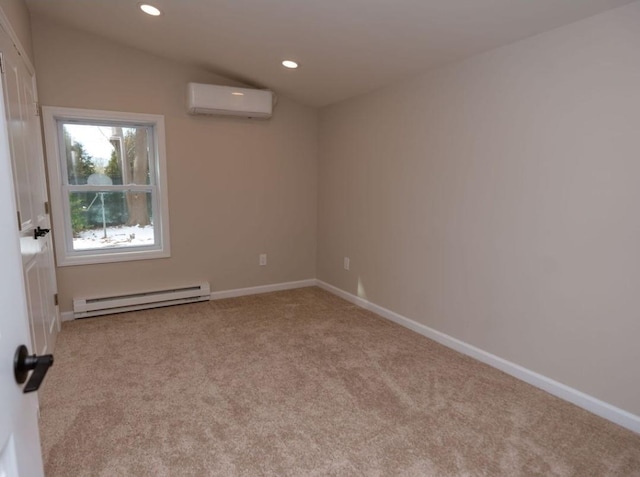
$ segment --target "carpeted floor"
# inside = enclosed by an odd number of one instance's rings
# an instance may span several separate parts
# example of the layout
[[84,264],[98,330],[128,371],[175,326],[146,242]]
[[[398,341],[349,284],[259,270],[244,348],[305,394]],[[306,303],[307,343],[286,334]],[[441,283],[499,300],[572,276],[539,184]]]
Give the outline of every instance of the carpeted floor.
[[41,392],[41,428],[47,476],[503,476],[640,476],[640,436],[626,430],[316,288],[303,289],[89,319],[65,323],[56,350],[56,361]]

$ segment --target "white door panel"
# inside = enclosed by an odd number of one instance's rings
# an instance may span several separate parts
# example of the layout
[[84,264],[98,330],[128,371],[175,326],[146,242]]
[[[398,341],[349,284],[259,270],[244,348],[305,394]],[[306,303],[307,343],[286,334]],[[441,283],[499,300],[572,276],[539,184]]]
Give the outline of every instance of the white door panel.
[[27,264],[24,270],[26,281],[27,300],[33,341],[37,346],[33,351],[37,354],[46,354],[47,348],[47,333],[48,335],[46,309],[44,301],[41,276],[39,264],[39,260],[34,260]]
[[31,190],[30,179],[29,162],[26,158],[23,115],[23,95],[19,93],[21,80],[19,72],[19,65],[13,62],[10,53],[5,52],[3,60],[5,72],[3,76],[5,93],[5,102],[13,169],[13,176],[16,189],[18,210],[20,214],[20,229],[24,230],[35,226],[33,210],[33,194]]
[[40,354],[53,351],[56,335],[59,329],[59,314],[54,298],[57,292],[51,235],[34,238],[34,232],[37,228],[50,229],[50,218],[45,206],[47,196],[42,148],[42,140],[35,93],[34,79],[8,39],[8,44],[3,50],[3,76],[5,105],[16,199],[20,224],[20,242],[25,283],[27,287],[27,292],[33,352]]
[[52,353],[55,347],[55,340],[60,329],[59,312],[58,306],[56,303],[57,290],[56,285],[56,277],[54,261],[54,250],[51,235],[46,235],[46,239],[43,243],[42,259],[39,263],[39,267],[44,285],[45,289],[45,295],[44,293],[47,331],[47,338],[48,352]]
[[[0,176],[0,231],[0,279],[0,475],[4,474],[8,477],[39,477],[43,475],[41,451],[37,420],[37,393],[23,394],[23,387],[17,384],[14,377],[13,362],[16,349],[23,344],[29,346],[29,322],[27,309],[26,292],[16,217],[17,203],[13,179],[16,175],[11,166],[11,150],[8,130],[15,132],[8,124],[15,116],[5,116],[5,77],[11,75],[3,75],[3,80],[0,84]],[[4,30],[0,29],[0,51],[5,59],[12,45]]]

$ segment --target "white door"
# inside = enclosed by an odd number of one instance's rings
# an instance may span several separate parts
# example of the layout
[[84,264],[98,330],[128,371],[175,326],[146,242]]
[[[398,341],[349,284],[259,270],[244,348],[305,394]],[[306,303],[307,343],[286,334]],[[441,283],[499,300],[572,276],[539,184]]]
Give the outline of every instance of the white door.
[[51,228],[46,189],[40,122],[37,113],[37,102],[34,77],[18,54],[7,34],[0,28],[0,50],[2,54],[2,78],[4,94],[4,109],[13,170],[13,178],[17,210],[13,227],[19,231],[24,280],[26,285],[28,309],[30,324],[30,344],[36,354],[52,353],[59,326],[59,316],[56,297],[57,290],[53,257],[53,250],[50,233],[36,237],[34,233],[40,230],[47,230]]
[[[30,333],[20,247],[18,234],[10,232],[16,230],[16,203],[14,191],[7,124],[4,114],[0,114],[0,231],[0,273],[0,477],[39,477],[43,475],[41,452],[37,418],[37,393],[24,394],[14,378],[13,363],[15,351],[18,346],[24,344],[33,352],[30,345]],[[4,95],[0,93],[0,112],[4,111]],[[4,88],[0,81],[0,91]]]

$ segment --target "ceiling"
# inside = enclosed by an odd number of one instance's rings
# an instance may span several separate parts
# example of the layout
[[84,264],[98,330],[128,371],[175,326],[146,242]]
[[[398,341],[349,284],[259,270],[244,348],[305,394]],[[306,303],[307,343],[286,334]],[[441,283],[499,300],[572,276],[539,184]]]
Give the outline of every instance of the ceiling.
[[[364,93],[419,72],[582,19],[606,10],[632,2],[632,0],[148,0],[164,12],[160,17],[149,17],[137,9],[138,0],[25,0],[31,12],[53,18],[57,21],[168,58],[197,65],[214,72],[256,87],[267,88],[307,105],[320,107]],[[279,62],[286,57],[300,62],[299,70],[286,70]]]

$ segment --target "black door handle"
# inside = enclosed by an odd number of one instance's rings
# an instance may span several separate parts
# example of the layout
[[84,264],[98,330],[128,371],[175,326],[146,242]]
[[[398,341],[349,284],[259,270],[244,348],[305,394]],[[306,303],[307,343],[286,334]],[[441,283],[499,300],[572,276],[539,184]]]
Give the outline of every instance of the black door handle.
[[36,239],[37,241],[38,237],[46,236],[45,235],[50,232],[50,229],[45,229],[38,226],[35,230],[34,228],[34,239]]
[[25,345],[20,345],[17,349],[14,358],[14,373],[15,379],[18,384],[22,384],[26,381],[29,371],[34,370],[23,391],[25,393],[33,392],[38,390],[50,366],[52,366],[54,360],[52,355],[45,355],[39,356],[33,355],[29,355]]

